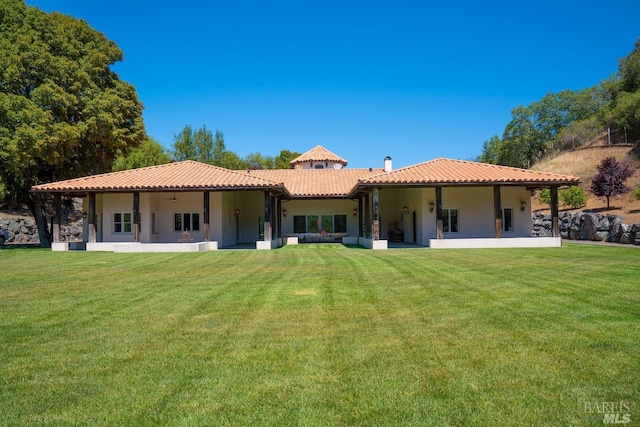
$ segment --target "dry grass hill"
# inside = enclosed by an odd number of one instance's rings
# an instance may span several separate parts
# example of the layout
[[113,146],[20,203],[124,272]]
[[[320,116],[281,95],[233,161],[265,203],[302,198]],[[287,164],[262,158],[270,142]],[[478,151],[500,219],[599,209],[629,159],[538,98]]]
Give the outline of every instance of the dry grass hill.
[[[581,211],[598,212],[604,214],[614,214],[623,216],[626,224],[640,223],[640,201],[635,199],[631,193],[612,197],[610,201],[611,209],[606,209],[606,199],[594,196],[589,190],[591,179],[597,174],[597,165],[606,157],[614,157],[619,161],[629,165],[634,173],[625,183],[633,190],[640,185],[640,171],[639,146],[625,145],[591,145],[586,147],[563,153],[555,157],[547,159],[533,166],[534,170],[551,172],[576,176],[581,178],[583,187],[588,196],[587,206],[581,209],[567,209],[560,205],[560,211],[576,212]],[[534,212],[548,212],[548,206],[539,203],[535,195],[532,199],[532,208]]]

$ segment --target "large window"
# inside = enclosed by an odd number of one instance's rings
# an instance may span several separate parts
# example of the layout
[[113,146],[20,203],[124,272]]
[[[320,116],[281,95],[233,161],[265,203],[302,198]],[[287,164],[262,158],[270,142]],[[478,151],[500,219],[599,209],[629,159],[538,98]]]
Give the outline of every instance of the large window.
[[199,213],[174,213],[174,231],[199,231],[200,226],[199,223]]
[[132,232],[132,213],[113,213],[113,232],[117,234],[124,234]]
[[455,233],[459,232],[459,216],[458,209],[442,209],[443,219],[443,232],[447,233]]
[[324,232],[329,233],[345,233],[347,230],[347,215],[294,215],[293,220],[293,229],[294,233],[320,233]]
[[506,232],[513,232],[513,212],[512,208],[504,208],[502,211],[502,217],[503,231]]

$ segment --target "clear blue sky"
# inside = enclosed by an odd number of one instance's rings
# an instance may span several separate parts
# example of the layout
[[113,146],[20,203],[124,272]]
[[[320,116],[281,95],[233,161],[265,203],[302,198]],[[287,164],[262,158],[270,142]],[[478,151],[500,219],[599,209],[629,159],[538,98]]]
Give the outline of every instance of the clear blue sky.
[[123,80],[133,83],[145,107],[144,118],[148,133],[167,148],[185,124],[223,131],[227,147],[241,156],[254,152],[276,156],[281,149],[303,152],[319,144],[347,159],[350,167],[381,167],[385,155],[393,158],[395,168],[441,157],[472,159],[481,152],[483,142],[495,134],[501,135],[516,105],[528,105],[549,92],[590,87],[616,72],[619,59],[629,54],[640,34],[640,1],[632,0],[485,1],[304,1],[255,0],[239,1],[194,0],[181,2],[149,0],[26,0],[29,5],[81,18],[115,42],[124,51],[124,61],[113,67]]

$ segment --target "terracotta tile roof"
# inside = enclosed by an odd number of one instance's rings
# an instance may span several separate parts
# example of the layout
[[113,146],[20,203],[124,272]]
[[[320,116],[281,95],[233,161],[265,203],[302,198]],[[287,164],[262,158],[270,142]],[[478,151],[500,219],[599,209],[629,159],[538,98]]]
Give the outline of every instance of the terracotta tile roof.
[[34,186],[31,191],[42,192],[92,192],[145,190],[150,191],[175,190],[230,189],[280,189],[286,191],[281,182],[275,182],[247,171],[236,171],[187,160],[162,165],[84,177]]
[[341,198],[346,197],[349,193],[359,181],[381,173],[383,169],[277,169],[273,170],[261,170],[251,171],[257,175],[274,182],[282,182],[290,194],[292,198],[303,198],[326,197]]
[[487,184],[526,185],[548,184],[569,185],[579,184],[580,179],[572,176],[541,172],[536,171],[476,162],[447,159],[442,158],[433,160],[384,173],[360,181],[359,185],[365,187],[376,185],[433,185],[437,184],[452,185],[480,185]]
[[289,162],[293,165],[301,162],[318,161],[328,161],[340,163],[344,166],[347,166],[347,161],[339,156],[331,152],[325,148],[319,145],[308,151],[294,159]]

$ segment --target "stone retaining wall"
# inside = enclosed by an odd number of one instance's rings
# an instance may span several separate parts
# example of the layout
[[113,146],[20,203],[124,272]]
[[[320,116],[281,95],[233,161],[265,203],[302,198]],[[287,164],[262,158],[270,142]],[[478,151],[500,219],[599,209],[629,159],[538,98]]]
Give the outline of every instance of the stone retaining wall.
[[[4,217],[0,219],[0,230],[7,230],[8,238],[6,243],[24,244],[39,243],[39,236],[36,224],[32,219],[26,218],[8,218]],[[63,242],[82,241],[82,232],[83,234],[82,222],[71,225],[62,225],[60,229],[62,243]]]
[[[564,213],[559,216],[559,224],[560,234],[563,239],[574,240],[581,240],[598,241],[615,243],[640,245],[640,223],[630,225],[623,222],[623,217],[618,215],[604,215],[597,213],[579,212],[574,214]],[[533,216],[533,229],[532,233],[534,236],[547,237],[552,235],[552,227],[551,216],[538,213]]]

